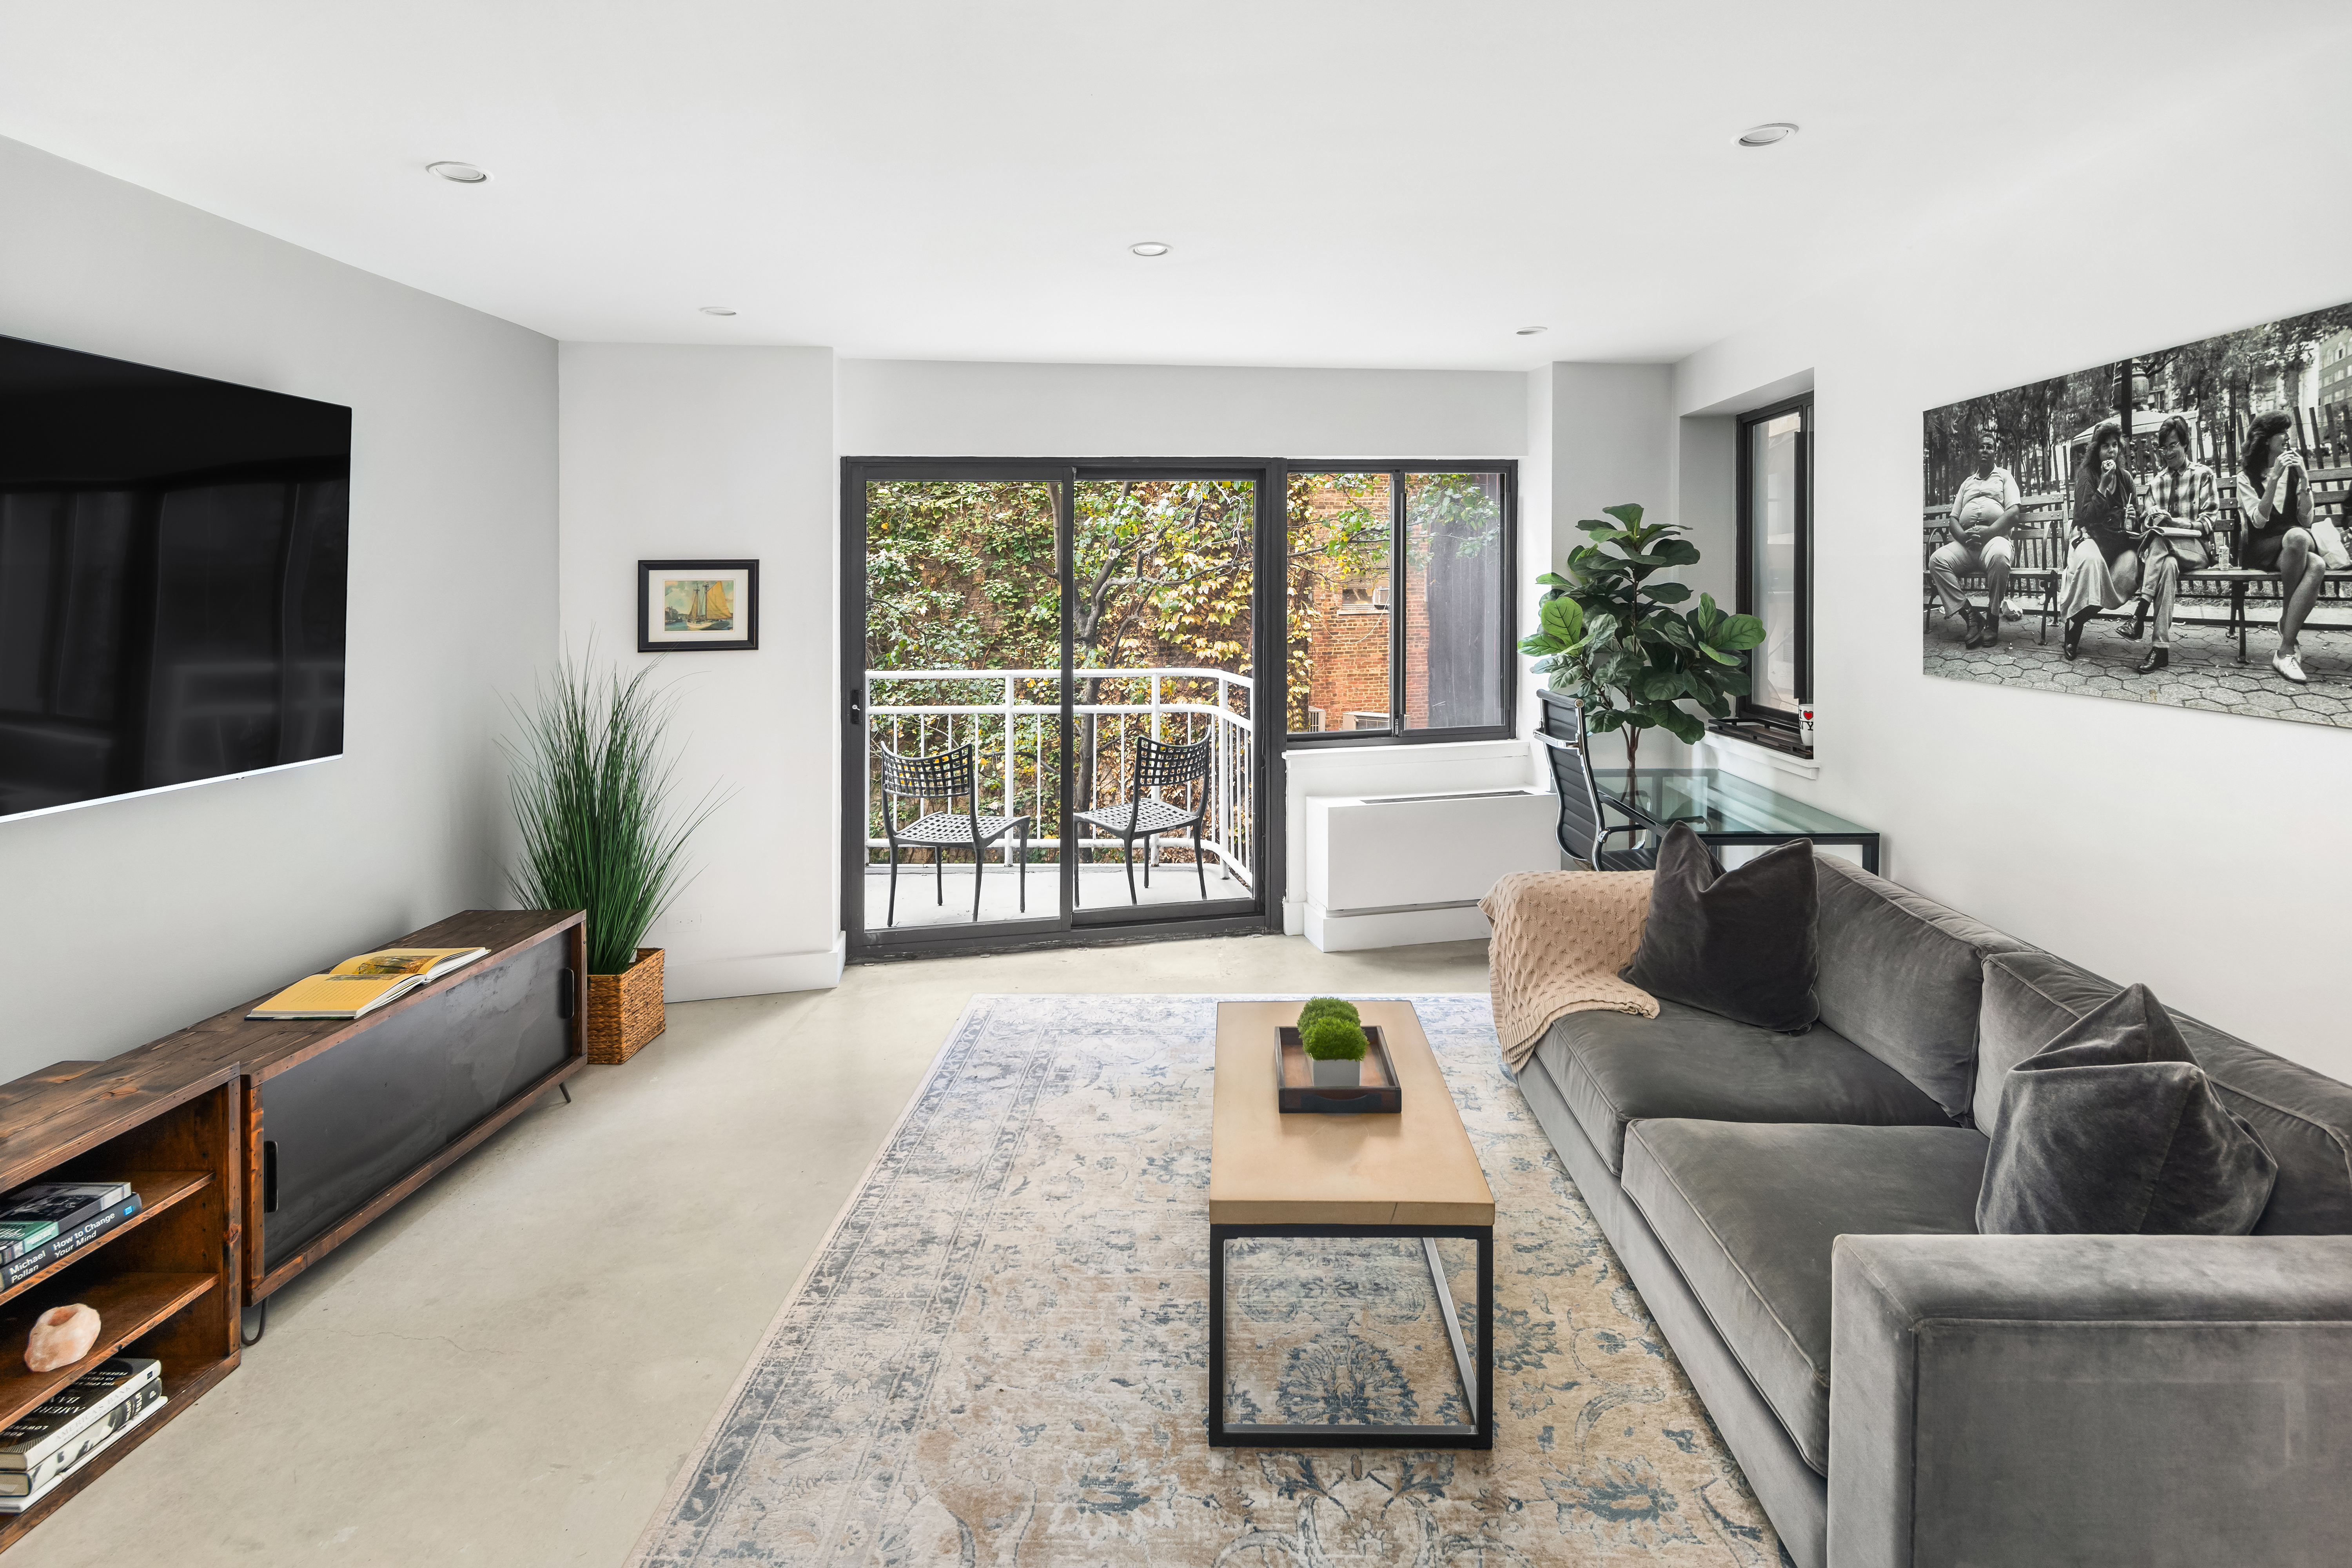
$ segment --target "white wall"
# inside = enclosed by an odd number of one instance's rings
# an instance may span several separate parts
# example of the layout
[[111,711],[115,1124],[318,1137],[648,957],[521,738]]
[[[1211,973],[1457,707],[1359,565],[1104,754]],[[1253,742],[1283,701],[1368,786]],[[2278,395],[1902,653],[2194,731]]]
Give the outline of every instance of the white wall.
[[555,640],[555,344],[539,335],[370,275],[12,142],[0,141],[0,332],[349,405],[354,409],[347,750],[341,761],[0,825],[0,1080],[64,1059],[102,1059],[461,908],[506,904],[499,868],[506,833],[502,769],[491,742],[502,722],[501,695],[523,689]]
[[[2100,205],[2117,214],[2165,211],[2193,192],[2198,222],[2234,236],[2237,213],[2291,212],[2258,244],[2222,239],[2194,256],[2118,247],[1923,244],[1680,364],[1674,382],[1676,411],[1696,413],[1810,367],[1816,393],[1815,671],[1822,774],[1775,784],[1885,832],[1890,876],[2121,982],[2147,981],[2167,1002],[2336,1076],[2352,1079],[2352,1037],[2342,1019],[2344,874],[2352,862],[2343,805],[2352,740],[2344,730],[1928,679],[1920,668],[1919,457],[1923,409],[2352,298],[2352,206],[2314,201],[2286,149],[2339,142],[2323,106],[2280,100],[2262,122],[2279,156],[2255,161],[2245,141],[2193,132],[2135,143],[2136,158],[2102,173]],[[2045,231],[2066,209],[2043,188],[1973,216],[1961,232],[1991,237]]]
[[[677,689],[679,805],[716,789],[733,792],[692,843],[688,857],[700,874],[646,940],[664,948],[668,998],[682,1000],[810,988],[836,983],[841,962],[838,912],[838,764],[842,711],[836,647],[834,363],[828,349],[565,343],[562,349],[562,626],[565,648],[628,672],[658,658],[657,683]],[[761,561],[760,647],[751,652],[635,653],[635,562],[704,557]]]
[[[1581,520],[1601,518],[1608,506],[1634,501],[1644,508],[1644,521],[1673,521],[1677,489],[1671,405],[1672,368],[1662,364],[1558,363],[1548,368],[1550,388],[1549,441],[1550,504],[1549,538],[1550,570],[1559,571],[1570,550],[1590,542],[1575,526]],[[1637,760],[1643,768],[1686,765],[1689,750],[1664,730],[1642,731]],[[1720,561],[1727,550],[1700,538],[1704,558],[1698,568],[1664,571],[1659,579],[1702,582],[1702,574],[1728,570]],[[1623,766],[1622,734],[1592,736],[1590,751],[1599,767]],[[1537,715],[1530,705],[1523,713],[1523,728],[1532,732]]]
[[1515,457],[1525,450],[1525,376],[1505,372],[1288,369],[844,360],[840,364],[842,453],[861,456],[1391,458]]

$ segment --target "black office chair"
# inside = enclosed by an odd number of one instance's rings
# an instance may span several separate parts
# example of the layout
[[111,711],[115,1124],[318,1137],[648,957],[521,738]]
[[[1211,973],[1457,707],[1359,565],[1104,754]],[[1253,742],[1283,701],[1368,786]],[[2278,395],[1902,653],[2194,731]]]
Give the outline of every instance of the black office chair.
[[[1202,899],[1208,900],[1202,836],[1209,794],[1213,741],[1207,738],[1187,744],[1171,744],[1145,737],[1136,738],[1129,797],[1108,807],[1076,813],[1079,819],[1121,837],[1132,904],[1139,901],[1135,881],[1135,840],[1142,837],[1146,848],[1144,885],[1148,887],[1157,836],[1191,829]],[[1147,792],[1164,789],[1187,790],[1199,785],[1190,810]]]
[[[973,745],[968,744],[939,753],[906,757],[879,747],[885,830],[890,856],[889,898],[885,926],[895,924],[896,883],[899,847],[931,847],[935,853],[935,900],[943,905],[944,849],[958,846],[972,851],[975,875],[973,921],[980,918],[983,851],[1009,832],[1016,834],[1020,910],[1025,914],[1026,841],[1031,817],[978,815]],[[896,823],[895,803],[899,799],[915,799],[919,816],[905,825]],[[922,814],[924,803],[940,799],[950,809]],[[951,809],[958,797],[967,801],[962,813]]]
[[1535,738],[1544,746],[1560,804],[1557,836],[1565,853],[1592,870],[1654,870],[1658,856],[1654,841],[1613,850],[1604,847],[1607,839],[1624,834],[1639,841],[1646,830],[1638,823],[1609,827],[1591,772],[1580,706],[1547,691],[1544,695],[1541,725]]

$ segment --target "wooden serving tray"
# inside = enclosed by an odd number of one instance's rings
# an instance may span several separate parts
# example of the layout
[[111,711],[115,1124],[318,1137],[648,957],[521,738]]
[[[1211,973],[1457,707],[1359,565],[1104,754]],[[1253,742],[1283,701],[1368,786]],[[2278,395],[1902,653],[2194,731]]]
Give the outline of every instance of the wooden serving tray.
[[1359,1088],[1317,1087],[1312,1084],[1312,1059],[1306,1056],[1296,1026],[1280,1026],[1276,1058],[1278,1110],[1283,1112],[1309,1112],[1328,1114],[1402,1113],[1402,1089],[1395,1068],[1379,1026],[1364,1026],[1370,1047],[1361,1064],[1362,1083]]

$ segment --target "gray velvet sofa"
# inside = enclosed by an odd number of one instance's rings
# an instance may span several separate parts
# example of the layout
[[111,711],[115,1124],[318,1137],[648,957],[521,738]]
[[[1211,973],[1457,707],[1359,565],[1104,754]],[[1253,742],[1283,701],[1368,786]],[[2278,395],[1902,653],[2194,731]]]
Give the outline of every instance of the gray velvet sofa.
[[2185,1037],[2227,1104],[2261,1134],[2280,1164],[2273,1198],[2252,1237],[1978,1236],[1973,1214],[2005,1072],[2119,987],[1916,894],[1826,856],[1819,857],[1821,1021],[1806,1035],[1780,1037],[1667,1002],[1655,1020],[1591,1011],[1556,1021],[1519,1078],[1524,1093],[1801,1568],[1982,1564],[2334,1563],[2352,1562],[2352,1089],[2182,1016]]

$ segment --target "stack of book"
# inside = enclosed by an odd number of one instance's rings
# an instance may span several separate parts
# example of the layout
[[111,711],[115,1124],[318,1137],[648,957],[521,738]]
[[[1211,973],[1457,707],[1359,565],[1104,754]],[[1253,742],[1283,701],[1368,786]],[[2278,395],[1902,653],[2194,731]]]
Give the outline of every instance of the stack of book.
[[268,998],[244,1016],[250,1020],[308,1019],[354,1019],[392,1002],[486,954],[488,949],[478,948],[398,948],[379,950],[346,960],[325,973],[309,976]]
[[108,1360],[0,1432],[0,1514],[18,1513],[37,1504],[44,1495],[164,1404],[159,1361],[123,1357]]
[[11,1288],[88,1245],[140,1211],[141,1200],[129,1183],[72,1183],[43,1182],[21,1187],[0,1196],[0,1289]]

